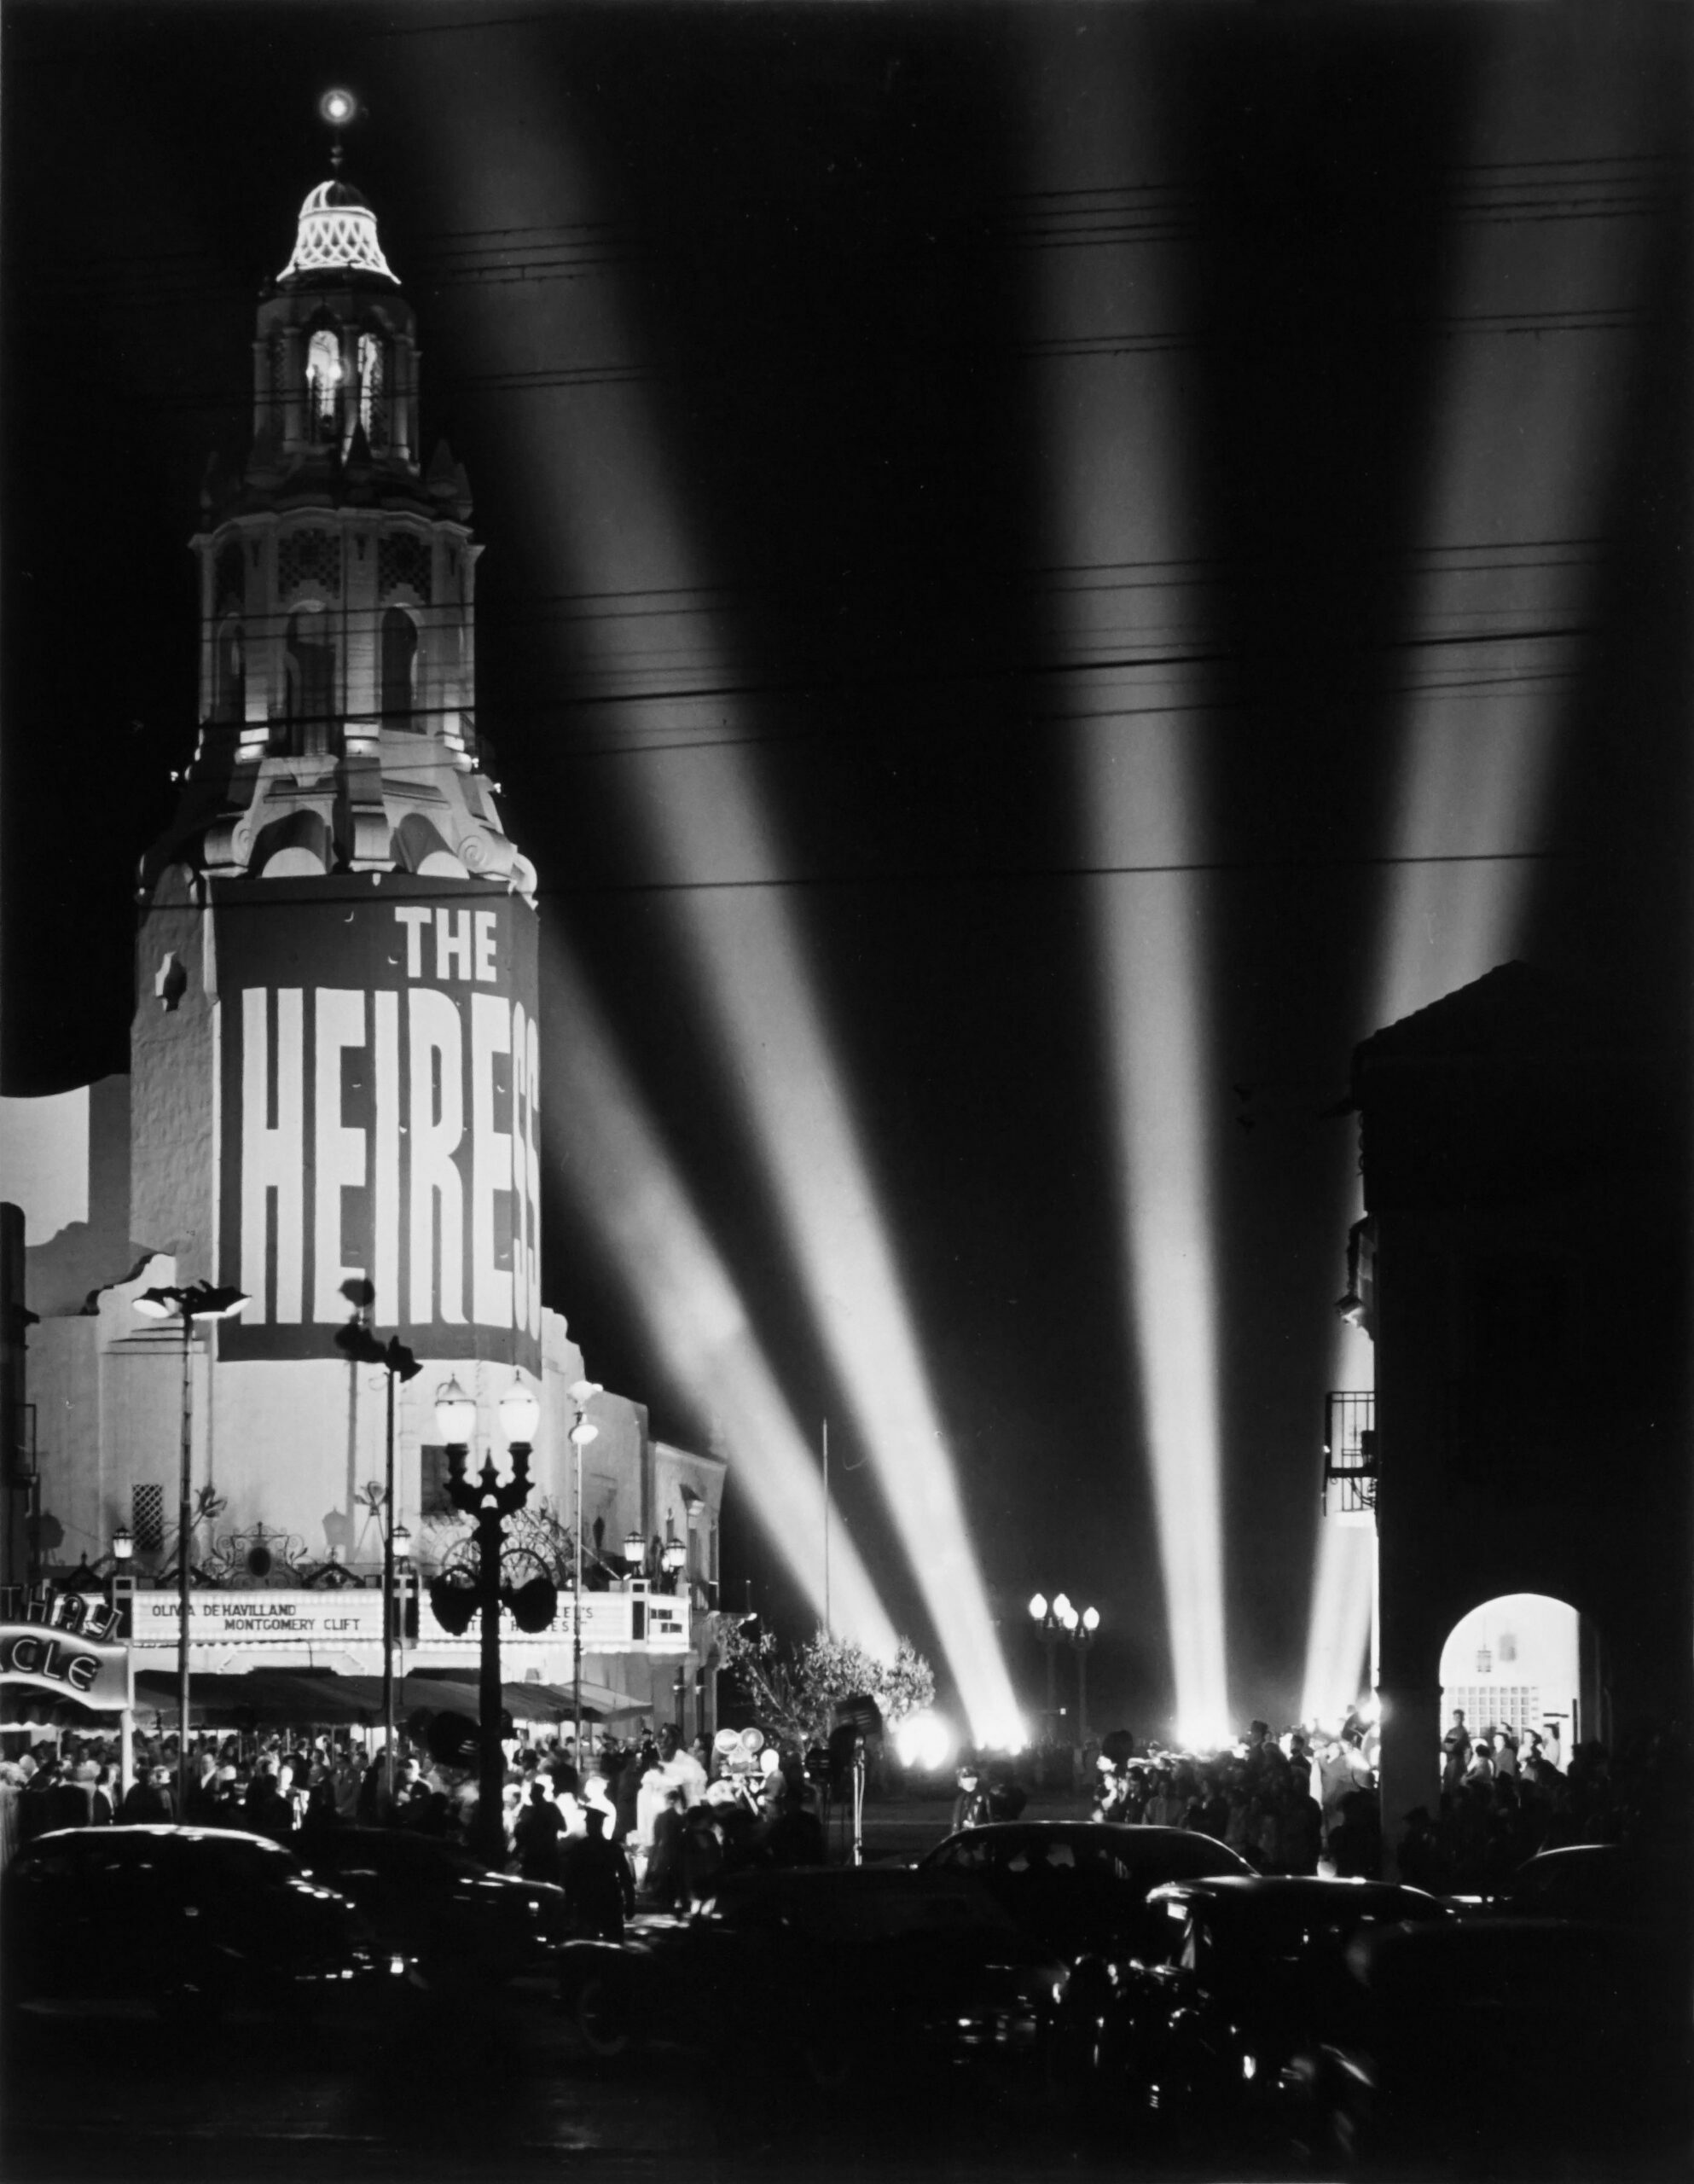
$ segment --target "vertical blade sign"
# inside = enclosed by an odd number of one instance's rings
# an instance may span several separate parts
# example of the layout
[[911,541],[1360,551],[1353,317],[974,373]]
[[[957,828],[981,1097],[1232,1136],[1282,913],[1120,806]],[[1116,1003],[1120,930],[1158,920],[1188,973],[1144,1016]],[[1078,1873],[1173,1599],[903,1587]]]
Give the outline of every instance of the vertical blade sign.
[[383,874],[212,883],[220,1023],[219,1280],[247,1290],[252,1303],[220,1331],[220,1351],[230,1358],[330,1355],[330,1333],[347,1319],[342,1283],[360,1275],[375,1285],[375,1317],[427,1358],[486,1357],[540,1371],[539,1109],[536,912],[525,900],[479,882]]

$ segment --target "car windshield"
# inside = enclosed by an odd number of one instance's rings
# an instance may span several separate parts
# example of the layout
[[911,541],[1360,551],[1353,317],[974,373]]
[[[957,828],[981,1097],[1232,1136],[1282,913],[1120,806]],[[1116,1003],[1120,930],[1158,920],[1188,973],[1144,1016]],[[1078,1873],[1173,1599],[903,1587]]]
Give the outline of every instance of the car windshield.
[[320,1869],[347,1873],[363,1871],[397,1877],[403,1874],[410,1879],[458,1873],[479,1877],[487,1871],[472,1855],[454,1844],[430,1838],[375,1830],[351,1830],[328,1837],[310,1855]]
[[1323,1899],[1305,1896],[1288,1899],[1260,1896],[1223,1902],[1175,1896],[1166,1900],[1168,1934],[1162,1960],[1225,1978],[1238,1975],[1247,1979],[1279,1969],[1292,1972],[1337,1965],[1349,1942],[1363,1929],[1378,1925],[1446,1919],[1445,1907],[1411,1891]]
[[969,1830],[939,1848],[925,1863],[930,1868],[980,1875],[995,1886],[1038,1888],[1048,1877],[1065,1877],[1065,1884],[1134,1888],[1138,1894],[1166,1881],[1246,1871],[1234,1853],[1207,1837],[1170,1831],[1150,1832],[1093,1826],[1075,1832],[1042,1827]]

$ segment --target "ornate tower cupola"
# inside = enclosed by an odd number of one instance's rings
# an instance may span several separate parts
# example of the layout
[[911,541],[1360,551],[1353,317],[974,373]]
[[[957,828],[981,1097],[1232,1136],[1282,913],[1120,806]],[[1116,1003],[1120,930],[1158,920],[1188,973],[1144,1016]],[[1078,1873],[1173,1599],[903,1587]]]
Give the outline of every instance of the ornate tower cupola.
[[443,442],[425,468],[421,460],[418,351],[414,314],[384,253],[374,211],[340,173],[336,173],[305,198],[292,253],[257,311],[251,451],[239,477],[207,476],[194,550],[200,565],[202,629],[198,747],[176,824],[144,863],[144,890],[168,864],[233,879],[388,870],[492,880],[531,895],[534,871],[506,836],[481,768],[475,722],[473,620],[474,562],[467,479]]

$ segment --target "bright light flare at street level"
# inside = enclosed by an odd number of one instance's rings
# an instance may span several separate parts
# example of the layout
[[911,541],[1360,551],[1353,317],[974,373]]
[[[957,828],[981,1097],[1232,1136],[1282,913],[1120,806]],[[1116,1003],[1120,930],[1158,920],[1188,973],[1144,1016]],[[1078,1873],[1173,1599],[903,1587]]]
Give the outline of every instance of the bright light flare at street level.
[[[1018,1720],[1012,1691],[983,1587],[956,1477],[926,1379],[887,1232],[798,936],[786,901],[760,881],[780,881],[786,872],[758,780],[744,751],[727,747],[640,752],[645,730],[695,731],[701,717],[664,690],[682,656],[701,685],[722,684],[732,652],[711,616],[680,617],[673,631],[648,623],[639,656],[615,619],[573,627],[577,645],[600,648],[594,666],[604,687],[645,701],[618,709],[630,755],[606,764],[606,790],[624,798],[653,854],[718,1037],[720,1058],[780,1206],[812,1311],[881,1486],[976,1738],[1007,1740]],[[536,531],[588,589],[701,596],[690,525],[663,468],[661,423],[639,385],[604,386],[542,439],[513,419],[511,467],[534,480]],[[556,113],[537,110],[544,91],[518,67],[518,49],[502,41],[486,49],[484,96],[508,114],[502,162],[490,163],[478,129],[450,102],[439,116],[454,177],[455,226],[508,231],[535,206],[569,206],[579,219],[594,211]],[[491,293],[465,331],[494,373],[525,366],[537,353],[587,362],[640,358],[610,278],[526,289],[508,323]],[[743,892],[711,892],[724,880],[755,882]]]
[[894,1729],[895,1749],[902,1764],[910,1769],[933,1772],[947,1766],[957,1745],[956,1736],[944,1720],[926,1709],[905,1717]]
[[[1058,243],[1087,239],[1109,210],[1134,247],[1046,248],[1038,315],[1055,358],[1043,383],[1048,420],[1043,454],[1052,497],[1050,560],[1061,566],[1051,648],[1070,666],[1113,663],[1066,677],[1085,863],[1099,867],[1181,865],[1204,852],[1194,713],[1158,717],[1157,703],[1185,701],[1166,670],[1136,668],[1135,656],[1197,648],[1197,594],[1175,574],[1153,586],[1127,578],[1133,568],[1180,572],[1192,552],[1181,514],[1187,487],[1175,459],[1181,423],[1165,359],[1133,352],[1135,334],[1173,324],[1177,310],[1161,246],[1135,230],[1136,183],[1157,168],[1157,136],[1116,71],[1104,77],[1081,58],[1041,73],[1045,147],[1033,183]],[[1142,1436],[1152,1474],[1178,1720],[1209,1725],[1227,1722],[1212,1190],[1211,1038],[1204,1001],[1214,979],[1203,878],[1168,870],[1090,881],[1126,1313],[1141,1390]],[[1059,354],[1070,336],[1081,353]]]
[[[702,1409],[722,1418],[747,1503],[821,1621],[821,1509],[817,1472],[803,1434],[782,1399],[734,1287],[699,1219],[569,953],[552,927],[542,926],[543,985],[550,1010],[569,1028],[549,1047],[551,1093],[547,1124],[550,1150],[563,1160],[570,1190],[618,1265],[656,1351]],[[896,1635],[839,1511],[831,1510],[830,1605],[832,1628],[883,1658],[893,1656]]]

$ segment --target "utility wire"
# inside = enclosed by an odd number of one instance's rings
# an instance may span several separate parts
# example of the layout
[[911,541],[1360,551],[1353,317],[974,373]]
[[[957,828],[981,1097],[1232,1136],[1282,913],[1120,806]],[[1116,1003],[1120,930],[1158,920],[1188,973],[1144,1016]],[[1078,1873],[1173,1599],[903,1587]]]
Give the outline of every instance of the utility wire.
[[[535,900],[634,896],[769,893],[907,886],[976,887],[1105,878],[1335,872],[1399,868],[1515,864],[1591,863],[1598,861],[1593,853],[1544,848],[1447,852],[1337,854],[1115,863],[1098,862],[1000,867],[912,867],[901,869],[769,874],[722,880],[594,880],[538,882]],[[211,885],[212,901],[171,903],[171,910],[209,915],[218,910],[286,911],[299,915],[299,897],[243,894],[217,899],[218,887],[249,889],[266,885],[260,879],[200,874]],[[314,903],[368,905],[381,898],[369,883],[386,874],[326,874],[345,884],[345,892],[324,892],[313,897]],[[408,887],[404,899],[465,907],[477,897]],[[490,894],[510,892],[498,880],[485,883]],[[407,880],[417,877],[397,868],[395,878]]]

